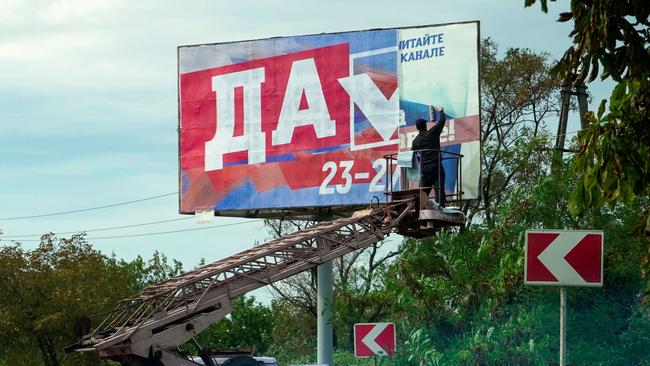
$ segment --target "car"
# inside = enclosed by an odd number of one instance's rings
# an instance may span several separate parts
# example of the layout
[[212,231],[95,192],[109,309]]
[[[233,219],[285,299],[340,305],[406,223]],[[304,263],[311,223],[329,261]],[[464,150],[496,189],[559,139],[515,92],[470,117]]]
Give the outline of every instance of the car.
[[[278,366],[277,360],[272,357],[258,357],[246,356],[224,357],[213,356],[212,359],[215,363],[215,365],[222,366]],[[197,356],[192,357],[192,361],[200,365],[206,365],[201,358]]]

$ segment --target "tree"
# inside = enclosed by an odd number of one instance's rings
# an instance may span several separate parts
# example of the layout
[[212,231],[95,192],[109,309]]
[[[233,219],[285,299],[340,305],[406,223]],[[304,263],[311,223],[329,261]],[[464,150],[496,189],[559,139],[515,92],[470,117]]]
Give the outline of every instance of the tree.
[[272,337],[273,341],[268,354],[276,358],[280,364],[295,364],[308,363],[312,361],[303,358],[315,355],[316,343],[316,318],[310,313],[283,299],[274,299],[272,303],[272,307],[274,322]]
[[63,355],[64,348],[79,340],[73,333],[73,325],[78,317],[89,316],[96,322],[103,320],[105,313],[113,309],[118,301],[138,291],[144,286],[180,272],[182,265],[176,261],[170,267],[166,257],[156,252],[151,260],[146,261],[139,257],[133,263],[106,256],[91,247],[83,234],[74,235],[70,238],[57,238],[51,234],[41,236],[41,243],[33,250],[25,250],[20,243],[3,246],[0,250],[0,364],[4,361],[10,365],[33,365],[38,358],[47,366],[70,365],[92,365],[103,364],[96,355],[90,353]]
[[254,297],[246,297],[242,296],[237,298],[233,303],[233,309],[229,316],[212,325],[204,331],[198,336],[198,340],[201,345],[205,347],[228,348],[254,348],[257,354],[265,355],[271,345],[273,328],[275,323],[272,309],[256,302]]
[[[591,209],[597,209],[605,203],[612,205],[618,202],[631,202],[635,196],[650,196],[650,115],[648,109],[650,102],[650,2],[643,0],[616,1],[612,0],[572,0],[569,12],[560,13],[560,21],[574,20],[574,28],[570,34],[573,42],[553,71],[570,85],[586,80],[592,83],[599,75],[602,80],[610,78],[617,82],[609,99],[609,108],[606,112],[606,101],[602,100],[597,114],[589,113],[587,117],[591,122],[589,128],[579,134],[579,147],[574,166],[582,181],[572,193],[570,208],[574,214],[583,214]],[[646,210],[641,216],[642,220],[637,229],[645,233],[647,242],[650,247],[650,210]],[[644,260],[643,271],[650,276],[650,251]],[[543,11],[548,12],[547,0],[539,0]],[[525,0],[525,6],[532,6],[537,0]],[[650,280],[646,291],[650,291]]]
[[[592,1],[580,0],[571,2],[571,11],[560,14],[560,21],[574,20],[574,28],[571,34],[573,42],[553,71],[569,84],[575,84],[587,80],[592,83],[599,75],[601,79],[611,78],[618,83],[610,96],[608,113],[606,109],[606,100],[602,101],[597,115],[590,113],[588,117],[592,123],[590,128],[580,134],[580,147],[575,166],[583,181],[576,189],[572,198],[573,213],[580,214],[591,208],[598,208],[604,203],[628,202],[637,195],[646,196],[650,193],[650,134],[650,117],[648,110],[650,95],[650,3],[642,0],[624,1],[598,0]],[[547,0],[540,0],[543,11],[548,12]],[[526,0],[526,6],[532,6],[536,0]]]
[[481,94],[481,115],[482,177],[480,206],[473,209],[473,213],[469,215],[470,223],[478,211],[481,219],[492,220],[494,214],[509,190],[518,185],[531,185],[546,171],[539,168],[548,163],[548,153],[544,149],[548,135],[546,128],[546,121],[549,117],[557,115],[559,108],[559,90],[562,82],[559,78],[550,76],[551,62],[547,53],[535,53],[528,49],[508,48],[502,58],[498,57],[499,46],[491,39],[482,39],[480,56]]
[[169,278],[179,275],[183,272],[183,267],[181,262],[173,258],[170,264],[168,257],[156,250],[149,260],[145,260],[139,255],[131,263],[124,260],[120,260],[119,264],[127,268],[127,272],[130,276],[130,282],[134,284],[133,292],[157,283],[162,282]]
[[[366,249],[356,251],[345,256],[334,260],[334,299],[333,304],[334,314],[334,327],[335,347],[351,350],[353,346],[352,324],[361,321],[379,321],[388,309],[388,301],[378,301],[382,296],[381,274],[391,260],[399,255],[399,250],[388,251],[382,250],[386,243],[382,241],[374,244]],[[308,315],[314,324],[317,316],[317,270],[312,271],[300,273],[276,284],[271,285],[284,306],[292,306]],[[267,220],[266,224],[273,236],[280,237],[285,233],[303,229],[313,224],[313,222],[288,220]]]
[[0,252],[0,358],[11,364],[34,364],[34,360],[40,358],[45,366],[84,364],[83,362],[100,364],[95,355],[74,355],[63,360],[63,348],[75,342],[72,326],[77,317],[105,313],[134,286],[129,281],[128,270],[113,258],[108,258],[91,248],[82,235],[74,235],[69,239],[58,239],[48,233],[42,237],[40,245],[32,250],[25,250],[18,244],[3,246]]
[[[536,184],[510,190],[493,222],[476,223],[457,233],[449,232],[431,238],[405,241],[401,258],[391,266],[386,276],[388,297],[395,300],[390,317],[400,324],[402,349],[396,364],[452,364],[456,365],[557,364],[557,321],[558,301],[557,292],[548,289],[523,286],[523,243],[525,230],[553,227],[573,229],[591,229],[607,227],[605,287],[601,289],[572,289],[569,296],[570,360],[575,364],[647,364],[650,360],[646,350],[650,345],[650,313],[639,307],[642,284],[638,265],[645,251],[643,237],[632,233],[638,211],[650,208],[650,199],[638,199],[628,204],[598,210],[587,216],[577,217],[567,213],[568,194],[579,181],[571,168],[567,165],[553,176],[543,177]],[[591,351],[600,344],[609,344],[601,353]]]

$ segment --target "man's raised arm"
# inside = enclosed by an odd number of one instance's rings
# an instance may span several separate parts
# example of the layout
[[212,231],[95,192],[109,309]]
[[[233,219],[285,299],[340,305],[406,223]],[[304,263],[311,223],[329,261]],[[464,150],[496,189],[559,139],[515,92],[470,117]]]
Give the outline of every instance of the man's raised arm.
[[439,117],[440,115],[438,122],[428,131],[431,133],[439,136],[441,133],[444,127],[446,120],[446,115],[444,111],[444,108],[441,107],[439,111]]

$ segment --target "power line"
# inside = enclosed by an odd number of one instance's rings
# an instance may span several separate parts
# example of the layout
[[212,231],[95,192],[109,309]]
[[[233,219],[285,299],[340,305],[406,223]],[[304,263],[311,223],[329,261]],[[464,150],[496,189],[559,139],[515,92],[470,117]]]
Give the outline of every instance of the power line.
[[[52,232],[56,235],[74,234],[83,232],[88,233],[88,232],[105,231],[119,229],[137,227],[158,224],[186,220],[195,218],[193,216],[180,218],[164,220],[142,223],[126,225],[110,227],[83,230],[79,230],[63,232]],[[10,235],[5,235],[1,238],[14,238],[35,237],[33,236],[39,237],[43,235],[42,233],[38,234],[32,234]]]
[[[125,238],[140,237],[148,236],[169,234],[183,232],[203,230],[241,225],[259,222],[264,220],[252,220],[248,221],[226,224],[218,225],[207,227],[186,229],[167,231],[155,232],[138,234],[126,235],[122,235],[99,237],[85,238],[90,241],[94,240],[111,239]],[[40,241],[40,239],[29,239],[25,240],[21,240],[21,242],[33,242]]]
[[26,219],[55,216],[76,213],[89,211],[107,208],[125,205],[151,200],[159,198],[178,194],[178,192],[171,192],[173,193],[168,193],[144,198],[130,201],[121,202],[113,204],[106,205],[74,210],[43,214],[23,216],[0,218],[0,221],[4,221]]

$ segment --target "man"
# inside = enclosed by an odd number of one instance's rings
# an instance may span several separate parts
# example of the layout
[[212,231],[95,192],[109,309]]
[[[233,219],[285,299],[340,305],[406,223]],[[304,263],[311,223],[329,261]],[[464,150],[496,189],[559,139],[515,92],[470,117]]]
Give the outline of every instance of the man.
[[413,139],[412,151],[421,150],[426,150],[421,152],[421,174],[420,187],[426,187],[424,191],[428,196],[431,191],[431,187],[434,187],[437,201],[441,207],[444,207],[446,199],[444,190],[445,176],[445,172],[442,163],[442,156],[440,150],[440,136],[446,121],[446,116],[444,112],[444,108],[440,108],[438,122],[427,130],[427,121],[419,118],[416,122],[416,127],[420,133]]

